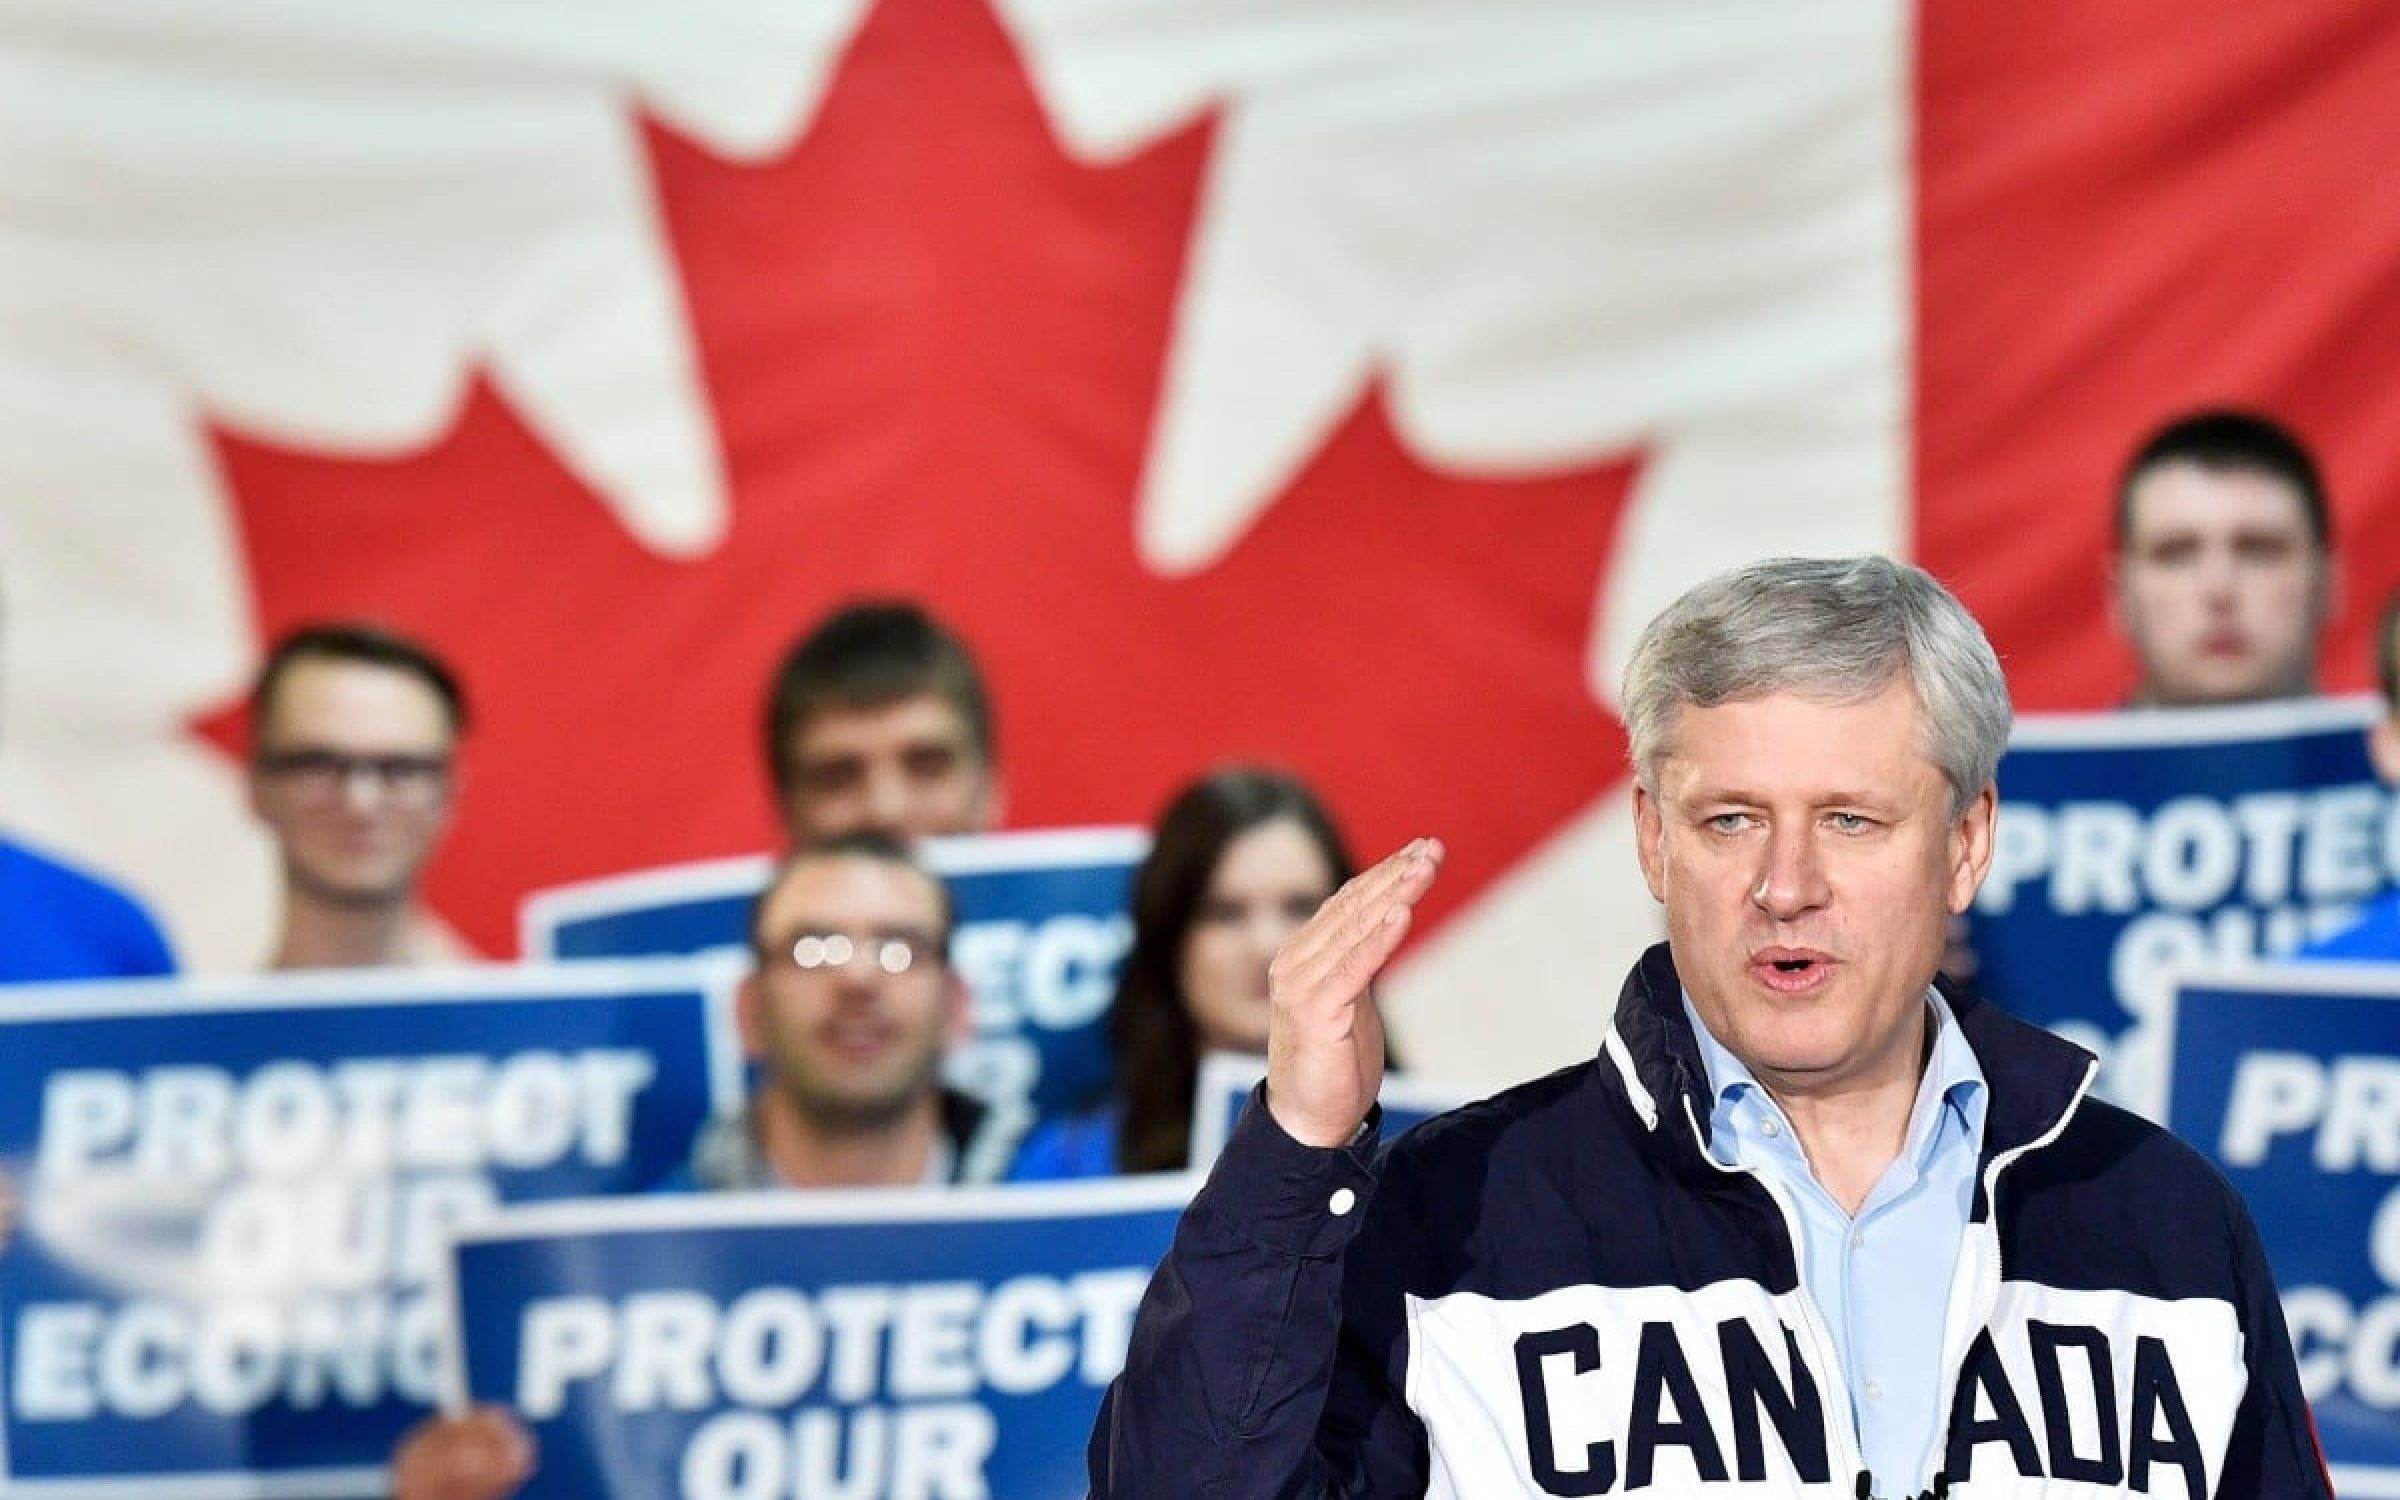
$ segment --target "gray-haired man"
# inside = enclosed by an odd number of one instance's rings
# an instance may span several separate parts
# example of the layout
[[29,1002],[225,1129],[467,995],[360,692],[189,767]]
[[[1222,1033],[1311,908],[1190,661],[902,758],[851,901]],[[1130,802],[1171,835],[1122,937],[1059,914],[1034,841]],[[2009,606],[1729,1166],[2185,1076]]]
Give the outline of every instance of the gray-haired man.
[[2088,1097],[2091,1058],[1935,978],[1949,917],[1965,909],[1988,866],[2009,697],[1996,659],[1972,617],[1923,571],[1871,558],[1762,562],[1695,587],[1644,631],[1625,684],[1640,861],[1670,935],[1635,966],[1600,1056],[1420,1127],[1382,1155],[1373,1150],[1381,1032],[1368,982],[1396,948],[1442,861],[1438,842],[1416,840],[1343,888],[1275,960],[1269,1078],[1186,1218],[1152,1288],[1091,1446],[1097,1497],[1677,1495],[2329,1495],[2274,1289],[2246,1211],[2212,1169],[2158,1129]]

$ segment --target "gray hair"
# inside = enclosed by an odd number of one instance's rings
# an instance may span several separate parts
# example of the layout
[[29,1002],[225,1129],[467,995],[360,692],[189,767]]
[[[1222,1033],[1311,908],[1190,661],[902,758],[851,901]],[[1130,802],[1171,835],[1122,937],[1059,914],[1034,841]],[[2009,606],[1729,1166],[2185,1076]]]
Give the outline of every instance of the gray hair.
[[1632,757],[1641,784],[1655,794],[1658,763],[1670,751],[1675,717],[1684,704],[1702,708],[1786,691],[1833,704],[1865,700],[1904,673],[1922,708],[1927,753],[1951,785],[1954,817],[1991,784],[2013,722],[2010,698],[2000,663],[1981,627],[1953,595],[1924,570],[1877,555],[1843,559],[1783,558],[1757,562],[1716,576],[1690,589],[1643,628],[1626,669],[1622,698]]

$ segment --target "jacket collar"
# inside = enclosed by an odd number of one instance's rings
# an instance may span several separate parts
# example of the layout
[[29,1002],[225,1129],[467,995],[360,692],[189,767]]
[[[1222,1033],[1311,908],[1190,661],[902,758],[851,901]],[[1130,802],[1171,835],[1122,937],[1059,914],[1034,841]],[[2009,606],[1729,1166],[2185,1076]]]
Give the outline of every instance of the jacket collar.
[[[1682,986],[1666,943],[1646,949],[1622,988],[1601,1065],[1616,1067],[1652,1136],[1680,1154],[1703,1157],[1709,1126],[1710,1098],[1706,1069],[1682,1004]],[[2088,1051],[2011,1015],[1944,976],[1935,980],[1973,1051],[1990,1090],[1983,1151],[1986,1159],[2040,1140],[2075,1106],[2096,1063]]]
[[[961,1090],[944,1086],[939,1093],[939,1121],[949,1183],[964,1185],[998,1182],[1006,1176],[1024,1131],[1007,1116]],[[696,1141],[690,1164],[694,1182],[707,1191],[775,1189],[785,1186],[759,1146],[754,1107],[734,1116],[720,1117],[705,1127]]]

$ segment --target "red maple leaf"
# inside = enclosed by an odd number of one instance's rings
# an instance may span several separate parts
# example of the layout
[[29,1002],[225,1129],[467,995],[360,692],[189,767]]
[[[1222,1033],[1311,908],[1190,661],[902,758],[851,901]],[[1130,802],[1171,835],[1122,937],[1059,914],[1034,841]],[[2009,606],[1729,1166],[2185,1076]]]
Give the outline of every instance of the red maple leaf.
[[[1594,595],[1633,464],[1500,482],[1430,472],[1401,451],[1377,393],[1367,397],[1227,558],[1189,578],[1158,578],[1134,556],[1134,500],[1212,130],[1204,122],[1116,166],[1080,167],[1057,149],[1010,42],[978,0],[885,0],[852,44],[815,125],[780,161],[732,166],[652,126],[652,175],[679,264],[733,494],[730,534],[697,562],[646,553],[481,381],[449,435],[419,455],[380,461],[302,453],[222,430],[216,440],[246,546],[261,639],[312,615],[371,615],[420,634],[459,664],[477,704],[460,819],[431,879],[434,902],[486,951],[511,951],[517,901],[528,888],[646,865],[771,847],[775,838],[759,745],[760,696],[773,662],[796,632],[845,597],[902,591],[922,597],[972,639],[995,684],[1013,826],[1147,821],[1177,782],[1227,757],[1264,758],[1295,767],[1327,790],[1364,854],[1422,830],[1445,834],[1455,855],[1429,916],[1434,923],[1622,777],[1623,733],[1583,686]],[[202,731],[238,749],[230,708]]]

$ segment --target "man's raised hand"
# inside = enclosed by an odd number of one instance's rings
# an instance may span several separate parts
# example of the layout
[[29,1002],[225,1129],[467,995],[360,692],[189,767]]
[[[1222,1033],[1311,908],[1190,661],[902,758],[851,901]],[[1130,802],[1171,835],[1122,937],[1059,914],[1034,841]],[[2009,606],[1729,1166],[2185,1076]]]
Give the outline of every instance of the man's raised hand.
[[1270,1021],[1267,1104],[1277,1123],[1296,1140],[1325,1148],[1351,1141],[1378,1096],[1384,1068],[1383,1026],[1370,984],[1407,934],[1415,906],[1432,885],[1444,853],[1440,840],[1420,837],[1346,883],[1279,950],[1269,968]]

